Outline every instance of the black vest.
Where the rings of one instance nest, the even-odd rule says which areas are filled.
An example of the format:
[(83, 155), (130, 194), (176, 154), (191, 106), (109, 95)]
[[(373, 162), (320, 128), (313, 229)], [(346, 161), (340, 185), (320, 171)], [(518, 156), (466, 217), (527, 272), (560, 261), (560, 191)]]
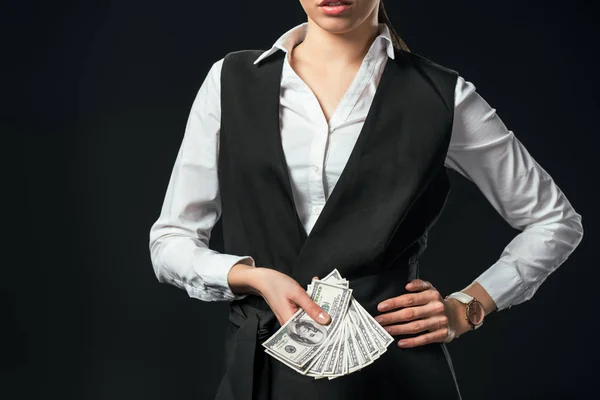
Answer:
[[(438, 65), (416, 54), (395, 49), (395, 59), (388, 60), (361, 132), (345, 167), (311, 232), (307, 235), (297, 214), (281, 140), (279, 109), (281, 75), (285, 52), (279, 51), (257, 64), (252, 64), (263, 50), (246, 50), (229, 53), (224, 59), (221, 76), (221, 124), (218, 172), (221, 197), (225, 253), (252, 255), (258, 266), (276, 269), (293, 277), (305, 288), (313, 276), (323, 277), (336, 267), (349, 282), (355, 298), (373, 315), (379, 314), (375, 307), (380, 301), (406, 293), (405, 283), (419, 276), (418, 258), (426, 247), (427, 233), (443, 209), (449, 190), (449, 181), (444, 164), (452, 129), (457, 72)], [(369, 366), (346, 377), (316, 380), (301, 375), (264, 354), (261, 343), (280, 327), (262, 297), (251, 295), (242, 300), (232, 302), (227, 339), (226, 371), (217, 395), (218, 399), (374, 399), (392, 396), (407, 399), (459, 399), (460, 395), (449, 354), (444, 344), (437, 343), (403, 350), (393, 343), (385, 354)]]

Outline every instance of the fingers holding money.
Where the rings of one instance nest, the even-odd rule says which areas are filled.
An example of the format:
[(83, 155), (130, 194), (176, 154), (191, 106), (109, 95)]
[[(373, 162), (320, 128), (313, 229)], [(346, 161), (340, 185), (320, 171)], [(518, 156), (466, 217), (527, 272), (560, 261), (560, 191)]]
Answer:
[(331, 321), (331, 317), (309, 297), (307, 293), (299, 286), (294, 287), (284, 295), (285, 299), (275, 299), (270, 301), (269, 299), (265, 298), (270, 307), (281, 325), (283, 325), (294, 316), (294, 315), (299, 309), (303, 309), (312, 319), (320, 324), (325, 325), (329, 324)]
[[(332, 379), (360, 370), (377, 360), (394, 340), (354, 298), (348, 281), (342, 277), (338, 270), (335, 269), (321, 280), (317, 276), (313, 278), (307, 289), (307, 295), (317, 306), (305, 301), (304, 294), (293, 293), (293, 302), (301, 307), (281, 328), (262, 344), (268, 354), (301, 374), (319, 379), (325, 378)], [(328, 312), (331, 320), (327, 325), (319, 324), (318, 310), (322, 307)]]
[(311, 299), (309, 295), (304, 291), (297, 281), (287, 275), (275, 270), (266, 268), (262, 268), (258, 271), (261, 275), (256, 286), (256, 290), (265, 300), (273, 312), (280, 324), (283, 325), (301, 308), (315, 321), (320, 324), (328, 324), (331, 319), (327, 313)]
[(331, 318), (320, 306), (315, 303), (303, 289), (299, 286), (297, 291), (292, 295), (291, 299), (301, 308), (314, 320), (319, 323), (323, 325), (327, 325), (331, 322)]

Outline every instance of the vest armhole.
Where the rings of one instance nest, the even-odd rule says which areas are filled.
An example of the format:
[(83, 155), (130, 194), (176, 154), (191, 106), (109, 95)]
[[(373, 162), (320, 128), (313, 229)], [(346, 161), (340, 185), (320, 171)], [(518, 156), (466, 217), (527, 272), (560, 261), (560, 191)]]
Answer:
[(455, 105), (455, 96), (456, 86), (459, 75), (457, 71), (439, 64), (417, 53), (410, 52), (401, 52), (405, 57), (420, 73), (423, 77), (433, 88), (438, 94), (444, 103), (447, 110), (453, 114)]

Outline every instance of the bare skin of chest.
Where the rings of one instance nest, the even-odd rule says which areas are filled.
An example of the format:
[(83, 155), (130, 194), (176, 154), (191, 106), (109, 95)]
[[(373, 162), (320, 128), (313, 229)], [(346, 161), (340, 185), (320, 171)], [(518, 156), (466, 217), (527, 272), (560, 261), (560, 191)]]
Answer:
[(336, 109), (358, 71), (360, 65), (346, 66), (344, 68), (326, 67), (316, 67), (305, 61), (294, 53), (289, 63), (293, 69), (312, 91), (319, 103), (326, 119), (329, 122)]

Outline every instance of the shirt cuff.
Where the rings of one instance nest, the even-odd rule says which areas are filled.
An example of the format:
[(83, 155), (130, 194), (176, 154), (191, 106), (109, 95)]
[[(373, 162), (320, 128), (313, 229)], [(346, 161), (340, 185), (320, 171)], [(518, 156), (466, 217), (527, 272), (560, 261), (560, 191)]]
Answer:
[(509, 308), (513, 305), (518, 304), (523, 297), (525, 288), (522, 279), (513, 266), (502, 261), (498, 261), (475, 279), (488, 293), (495, 303), (498, 311)]
[(211, 293), (214, 298), (231, 301), (245, 298), (249, 294), (234, 294), (231, 289), (228, 282), (228, 274), (232, 267), (237, 264), (244, 264), (255, 267), (255, 260), (250, 256), (239, 256), (217, 253), (212, 256), (208, 266), (204, 265), (202, 269), (202, 273), (205, 289)]

